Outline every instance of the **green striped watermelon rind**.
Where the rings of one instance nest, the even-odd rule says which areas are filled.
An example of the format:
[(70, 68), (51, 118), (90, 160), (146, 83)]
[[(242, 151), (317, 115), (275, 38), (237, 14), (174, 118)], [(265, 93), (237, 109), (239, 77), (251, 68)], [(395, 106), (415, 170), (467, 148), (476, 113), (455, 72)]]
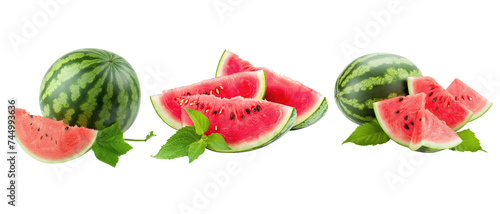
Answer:
[(409, 147), (411, 150), (426, 153), (432, 153), (440, 151), (454, 147), (459, 145), (462, 141), (459, 137), (457, 140), (443, 144), (436, 143), (429, 141), (422, 141), (418, 148), (412, 148), (412, 146)]
[(282, 119), (282, 123), (276, 126), (278, 128), (272, 132), (256, 141), (251, 144), (245, 144), (239, 147), (234, 147), (230, 150), (216, 150), (210, 149), (213, 151), (224, 153), (235, 153), (251, 151), (257, 149), (261, 148), (270, 144), (280, 138), (290, 130), (293, 126), (297, 117), (297, 113), (295, 108), (291, 108), (291, 111), (287, 112), (284, 118), (288, 118), (283, 120)]
[[(374, 53), (359, 57), (349, 64), (339, 76), (336, 83), (335, 90), (335, 100), (340, 110), (344, 116), (353, 122), (359, 124), (372, 121), (375, 117), (373, 109), (373, 103), (398, 96), (404, 96), (408, 95), (407, 85), (405, 82), (408, 76), (422, 76), (420, 70), (409, 60), (401, 56), (388, 53)], [(351, 77), (353, 73), (359, 73), (367, 75), (369, 71), (375, 69), (384, 64), (390, 64), (395, 66), (386, 68), (385, 71), (377, 71), (381, 74), (373, 75), (358, 82), (358, 86), (349, 88), (354, 93), (353, 97), (356, 99), (350, 99), (346, 100), (345, 96), (352, 93), (345, 93), (346, 85), (357, 76)], [(391, 71), (397, 78), (393, 81), (387, 84), (367, 85), (362, 85), (368, 81), (373, 82), (377, 80), (382, 81), (390, 80), (389, 76), (380, 79), (373, 79), (382, 74), (386, 74)], [(387, 85), (399, 83), (391, 87), (382, 88), (382, 91), (373, 94), (367, 93), (362, 93), (368, 91), (361, 89), (366, 88), (371, 92), (375, 86)], [(369, 62), (376, 65), (367, 68), (362, 66), (366, 66)], [(363, 103), (359, 103), (358, 98), (366, 99)], [(364, 96), (355, 96), (360, 94)], [(381, 93), (386, 95), (380, 96)], [(376, 64), (377, 60), (379, 64)]]
[(312, 108), (314, 113), (310, 114), (310, 116), (306, 118), (306, 119), (292, 127), (291, 131), (292, 130), (296, 130), (304, 128), (313, 124), (320, 120), (326, 113), (328, 108), (328, 103), (326, 97), (323, 97), (323, 99), (320, 99), (318, 103), (316, 108)]
[(220, 59), (217, 67), (216, 74), (215, 76), (218, 77), (224, 75), (219, 72), (223, 69), (222, 68), (221, 66), (227, 61), (228, 57), (228, 53), (231, 53), (226, 50), (225, 49)]
[[(88, 48), (73, 51), (64, 55), (55, 62), (49, 69), (45, 75), (40, 88), (40, 105), (43, 116), (58, 120), (62, 120), (69, 125), (77, 125), (93, 129), (101, 130), (117, 122), (119, 123), (122, 131), (126, 131), (133, 123), (137, 116), (140, 105), (140, 87), (137, 76), (131, 65), (123, 58), (111, 52), (105, 50)], [(112, 63), (112, 67), (108, 65)], [(60, 73), (64, 70), (64, 74)]]

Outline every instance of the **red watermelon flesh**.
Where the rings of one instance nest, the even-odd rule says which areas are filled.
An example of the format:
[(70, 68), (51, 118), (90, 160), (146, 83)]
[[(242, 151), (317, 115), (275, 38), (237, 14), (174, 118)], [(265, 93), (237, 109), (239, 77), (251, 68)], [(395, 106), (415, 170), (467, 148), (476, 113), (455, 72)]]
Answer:
[(39, 161), (51, 163), (57, 163), (69, 161), (86, 153), (92, 146), (97, 135), (98, 131), (82, 127), (72, 126), (65, 125), (62, 121), (58, 121), (40, 116), (35, 116), (31, 115), (24, 110), (17, 108), (15, 114), (15, 125), (16, 131), (15, 133), (17, 141), (27, 153)]
[(222, 76), (247, 71), (265, 70), (267, 86), (265, 97), (266, 100), (290, 106), (295, 108), (297, 112), (297, 119), (293, 128), (291, 129), (298, 129), (306, 127), (316, 122), (324, 116), (328, 107), (326, 99), (323, 95), (297, 81), (276, 73), (266, 68), (260, 67), (254, 67), (250, 62), (243, 60), (235, 54), (226, 50), (222, 56), (218, 66), (216, 76)]
[[(180, 87), (164, 91), (160, 94), (151, 96), (150, 98), (156, 111), (164, 121), (166, 123), (174, 129), (180, 129), (182, 126), (180, 119), (181, 113), (181, 109), (177, 107), (179, 102), (188, 102), (182, 97), (186, 96), (204, 94), (209, 95), (211, 94), (217, 97), (228, 98), (240, 96), (245, 98), (262, 99), (265, 93), (266, 87), (266, 77), (264, 71), (251, 72), (243, 72), (231, 75), (206, 80), (187, 86)], [(160, 109), (167, 108), (167, 111)]]
[(446, 90), (448, 92), (454, 97), (455, 101), (457, 101), (464, 105), (468, 109), (474, 113), (470, 121), (477, 119), (489, 110), (492, 105), (493, 104), (476, 91), (467, 85), (459, 79), (455, 79), (448, 87)]
[[(233, 150), (223, 151), (219, 152), (238, 152), (252, 150), (266, 145), (276, 140), (290, 129), (294, 123), (296, 118), (296, 113), (295, 108), (279, 104), (262, 100), (250, 99), (239, 97), (228, 99), (222, 98), (218, 98), (212, 95), (194, 95), (182, 97), (183, 101), (179, 101), (176, 108), (182, 110), (181, 117), (174, 119), (182, 121), (180, 126), (192, 126), (193, 124), (189, 116), (184, 108), (194, 109), (204, 114), (209, 120), (209, 128), (205, 135), (209, 135), (213, 133), (218, 133), (222, 135), (228, 145)], [(173, 105), (163, 109), (167, 111), (172, 111)]]
[(454, 147), (458, 145), (462, 142), (461, 138), (458, 136), (454, 130), (447, 126), (445, 122), (441, 120), (427, 109), (422, 109), (417, 113), (417, 117), (415, 121), (414, 131), (413, 132), (409, 148), (413, 150), (427, 152), (432, 152), (450, 148)]
[(473, 112), (468, 109), (462, 104), (456, 101), (455, 101), (454, 97), (443, 88), (431, 77), (412, 77), (408, 78), (408, 86), (410, 94), (425, 93), (426, 95), (426, 103), (425, 108), (429, 110), (441, 120), (443, 120), (448, 126), (454, 130), (458, 130), (461, 128), (469, 121), (473, 114)]
[(415, 123), (417, 119), (417, 115), (418, 111), (425, 108), (425, 94), (419, 93), (420, 94), (396, 97), (374, 103), (374, 107), (376, 118), (383, 129), (392, 140), (404, 146), (409, 146), (410, 144)]

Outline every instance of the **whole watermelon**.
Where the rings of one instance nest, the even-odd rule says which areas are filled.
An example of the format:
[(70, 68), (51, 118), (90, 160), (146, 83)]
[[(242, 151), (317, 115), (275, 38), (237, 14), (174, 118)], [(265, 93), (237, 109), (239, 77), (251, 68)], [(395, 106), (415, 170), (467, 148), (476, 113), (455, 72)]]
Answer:
[(140, 105), (140, 88), (137, 76), (133, 68), (125, 59), (114, 53), (105, 50), (97, 49), (80, 49), (66, 54), (57, 60), (49, 69), (45, 75), (40, 87), (39, 101), (43, 116), (57, 120), (63, 120), (65, 124), (72, 125), (76, 125), (93, 129), (101, 130), (118, 122), (122, 131), (126, 131), (132, 124), (137, 116)]
[(395, 97), (408, 95), (407, 78), (412, 77), (422, 76), (420, 70), (409, 60), (401, 56), (388, 53), (375, 53), (359, 57), (350, 63), (338, 77), (335, 88), (335, 97), (337, 105), (343, 114), (350, 120), (358, 124), (369, 122), (375, 118), (375, 114), (373, 108), (373, 103), (383, 100)]

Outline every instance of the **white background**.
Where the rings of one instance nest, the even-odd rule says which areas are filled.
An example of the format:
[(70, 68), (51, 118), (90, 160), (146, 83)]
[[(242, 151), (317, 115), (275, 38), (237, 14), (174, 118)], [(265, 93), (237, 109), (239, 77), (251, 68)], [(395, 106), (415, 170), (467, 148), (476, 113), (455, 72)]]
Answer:
[[(413, 152), (392, 142), (374, 147), (364, 147), (341, 144), (357, 126), (340, 113), (334, 101), (334, 87), (337, 76), (352, 59), (372, 52), (388, 52), (405, 56), (416, 64), (425, 75), (432, 76), (446, 87), (456, 76), (498, 104), (500, 88), (499, 60), (500, 38), (498, 5), (489, 1), (447, 2), (398, 0), (363, 1), (292, 1), (234, 0), (148, 1), (59, 1), (47, 11), (42, 5), (56, 0), (4, 1), (0, 4), (2, 77), (2, 103), (9, 97), (17, 97), (20, 107), (40, 115), (38, 101), (39, 85), (45, 73), (52, 63), (67, 52), (82, 48), (100, 48), (112, 51), (126, 58), (135, 69), (142, 87), (142, 102), (137, 120), (124, 137), (141, 138), (152, 129), (158, 136), (147, 142), (130, 143), (135, 148), (121, 158), (115, 169), (98, 161), (91, 152), (76, 160), (65, 164), (47, 164), (38, 162), (20, 150), (18, 165), (18, 196), (16, 209), (6, 205), (7, 161), (0, 161), (1, 213), (88, 213), (93, 212), (218, 213), (500, 213), (500, 145), (496, 120), (500, 119), (496, 104), (484, 117), (465, 126), (474, 131), (487, 152), (465, 153), (446, 151), (425, 155)], [(251, 153), (221, 154), (208, 151), (192, 164), (188, 164), (188, 159), (160, 160), (151, 158), (174, 132), (156, 116), (148, 97), (167, 89), (200, 81), (214, 76), (219, 58), (226, 48), (257, 66), (263, 66), (300, 81), (327, 96), (330, 107), (323, 120), (306, 129), (290, 132), (273, 144)], [(4, 120), (0, 129), (4, 140), (7, 127)], [(1, 150), (7, 152), (5, 139)], [(33, 24), (36, 30), (27, 30)], [(350, 47), (348, 53), (341, 48)]]

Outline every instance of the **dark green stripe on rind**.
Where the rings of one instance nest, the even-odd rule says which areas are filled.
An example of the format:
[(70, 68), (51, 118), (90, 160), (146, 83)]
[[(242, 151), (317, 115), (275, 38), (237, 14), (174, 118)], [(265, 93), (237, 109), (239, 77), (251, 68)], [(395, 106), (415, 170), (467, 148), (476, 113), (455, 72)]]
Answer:
[(268, 141), (256, 147), (251, 148), (246, 150), (220, 150), (222, 151), (211, 150), (214, 151), (224, 153), (235, 153), (251, 151), (257, 149), (261, 148), (268, 145), (277, 140), (289, 131), (293, 126), (295, 122), (297, 117), (297, 113), (295, 108), (293, 108), (292, 112), (290, 115), (289, 119), (285, 125), (283, 127), (280, 132)]
[(310, 115), (307, 119), (300, 123), (294, 126), (293, 126), (291, 130), (296, 130), (304, 128), (313, 124), (320, 120), (326, 113), (328, 108), (328, 103), (326, 97), (324, 97), (321, 102), (321, 103), (318, 107), (314, 112), (314, 113)]
[[(54, 119), (61, 120), (70, 125), (77, 125), (99, 130), (118, 122), (122, 130), (125, 131), (130, 127), (137, 116), (140, 105), (140, 88), (138, 79), (133, 69), (126, 60), (115, 54), (107, 51), (96, 49), (81, 49), (65, 55), (55, 62), (46, 74), (40, 88), (40, 105), (44, 116)], [(64, 96), (59, 97), (63, 92), (67, 94), (68, 99), (62, 99)], [(60, 79), (69, 73), (73, 73), (68, 78)], [(55, 102), (56, 106), (52, 106)]]
[(420, 76), (422, 75), (417, 67), (407, 59), (398, 55), (383, 53), (376, 53), (367, 55), (360, 57), (349, 64), (339, 76), (336, 83), (335, 94), (336, 103), (343, 114), (350, 120), (359, 124), (373, 120), (375, 117), (373, 110), (373, 103), (394, 97), (408, 95), (407, 78), (411, 76)]

